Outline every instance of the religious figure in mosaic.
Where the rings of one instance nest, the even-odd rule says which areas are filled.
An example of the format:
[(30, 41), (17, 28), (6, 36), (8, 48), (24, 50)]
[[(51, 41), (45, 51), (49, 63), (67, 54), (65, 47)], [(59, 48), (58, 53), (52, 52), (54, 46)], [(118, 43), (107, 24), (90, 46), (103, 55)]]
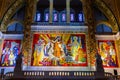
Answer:
[(63, 57), (64, 53), (62, 46), (62, 44), (60, 36), (57, 36), (54, 42), (54, 55), (56, 58), (60, 58)]
[(77, 36), (73, 36), (73, 38), (71, 46), (71, 53), (74, 61), (82, 62), (86, 62), (86, 59), (84, 58), (86, 55), (83, 50), (82, 48), (81, 39), (79, 41)]
[(113, 44), (113, 42), (111, 41), (102, 41), (100, 42), (99, 43), (99, 48), (101, 57), (103, 62), (103, 66), (110, 67), (116, 67), (117, 66), (116, 63), (116, 57), (115, 50)]
[(2, 66), (8, 66), (9, 64), (9, 56), (11, 52), (9, 47), (7, 46), (6, 46), (3, 51), (2, 54), (2, 58), (1, 62)]
[(86, 66), (87, 64), (87, 59), (86, 48), (84, 44), (83, 45), (85, 38), (84, 40), (85, 36), (83, 35), (75, 35), (65, 34), (67, 35), (59, 34), (35, 34), (35, 37), (33, 41), (34, 41), (33, 45), (34, 49), (33, 54), (33, 58), (32, 65), (35, 66), (66, 66), (64, 65), (79, 66), (77, 65)]
[(45, 46), (44, 40), (40, 39), (39, 39), (37, 44), (35, 44), (35, 48), (33, 56), (34, 56), (34, 60), (33, 65), (35, 66), (39, 66), (43, 64), (41, 63), (44, 57), (44, 44)]

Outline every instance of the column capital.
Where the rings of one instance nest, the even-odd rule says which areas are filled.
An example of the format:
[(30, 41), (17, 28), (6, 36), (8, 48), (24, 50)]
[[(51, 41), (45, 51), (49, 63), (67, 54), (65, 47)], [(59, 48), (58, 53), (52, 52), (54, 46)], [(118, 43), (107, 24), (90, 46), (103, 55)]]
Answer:
[(120, 38), (120, 31), (118, 32), (117, 32), (115, 36), (116, 40), (119, 40)]

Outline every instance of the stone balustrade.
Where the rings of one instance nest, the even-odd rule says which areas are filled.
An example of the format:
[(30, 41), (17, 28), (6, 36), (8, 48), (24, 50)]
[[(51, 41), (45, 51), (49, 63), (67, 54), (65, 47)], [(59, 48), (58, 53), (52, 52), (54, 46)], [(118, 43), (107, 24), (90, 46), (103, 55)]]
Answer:
[[(82, 79), (86, 79), (90, 80), (88, 79), (94, 80), (95, 78), (95, 72), (93, 71), (23, 71), (23, 73), (22, 78), (29, 79), (30, 78), (31, 79), (46, 78), (51, 78), (49, 79), (54, 78), (75, 78)], [(14, 73), (12, 72), (8, 72), (10, 73), (6, 73), (4, 77), (5, 80), (6, 80), (10, 79), (14, 77)], [(111, 73), (105, 73), (105, 77), (111, 79), (113, 78)]]

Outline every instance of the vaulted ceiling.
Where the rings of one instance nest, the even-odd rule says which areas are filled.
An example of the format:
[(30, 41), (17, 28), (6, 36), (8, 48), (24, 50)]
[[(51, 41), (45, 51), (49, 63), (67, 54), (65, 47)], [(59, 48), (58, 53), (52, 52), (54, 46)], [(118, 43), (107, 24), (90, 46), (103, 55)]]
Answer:
[(103, 1), (109, 8), (113, 13), (115, 16), (117, 20), (119, 25), (120, 25), (120, 0), (103, 0)]

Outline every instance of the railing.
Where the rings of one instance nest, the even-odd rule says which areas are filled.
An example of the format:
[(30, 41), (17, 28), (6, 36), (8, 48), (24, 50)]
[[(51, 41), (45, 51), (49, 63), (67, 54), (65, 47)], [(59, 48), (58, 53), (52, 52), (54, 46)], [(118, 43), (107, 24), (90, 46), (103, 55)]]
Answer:
[(120, 80), (120, 75), (115, 75), (113, 76), (114, 80)]
[[(48, 80), (55, 79), (61, 79), (59, 80), (64, 79), (70, 79), (75, 80), (73, 79), (77, 80), (75, 79), (79, 80), (77, 79), (85, 80), (83, 79), (88, 80), (96, 80), (95, 77), (96, 79), (95, 74), (95, 72), (93, 71), (23, 71), (23, 75), (18, 77), (28, 80), (27, 79), (33, 80), (32, 79), (36, 80), (37, 79), (50, 79)], [(110, 73), (105, 73), (105, 80), (119, 80), (120, 79), (120, 75), (118, 78), (118, 76), (114, 76)], [(13, 72), (10, 72), (6, 74), (5, 73), (4, 80), (8, 80), (9, 79), (14, 78), (14, 76)]]
[(83, 22), (82, 23), (78, 22), (73, 22), (69, 23), (63, 22), (55, 22), (51, 23), (47, 22), (35, 22), (31, 24), (34, 25), (46, 25), (44, 26), (50, 25), (48, 26), (53, 25), (57, 26), (55, 25), (65, 26), (63, 25), (68, 26), (82, 26), (86, 24)]

